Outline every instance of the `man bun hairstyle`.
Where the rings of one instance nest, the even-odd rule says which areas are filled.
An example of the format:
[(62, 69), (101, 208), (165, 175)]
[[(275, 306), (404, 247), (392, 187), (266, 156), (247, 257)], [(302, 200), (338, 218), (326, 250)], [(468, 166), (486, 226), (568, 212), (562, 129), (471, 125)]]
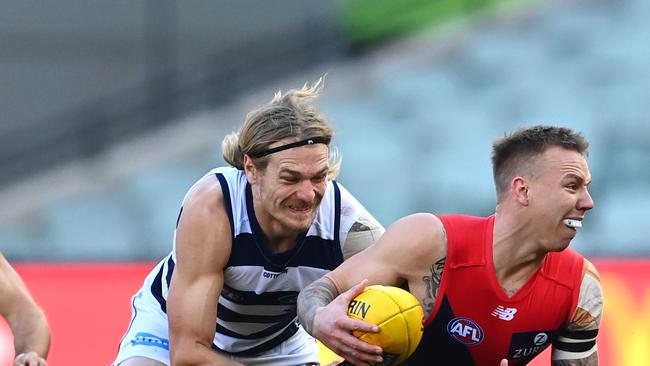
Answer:
[[(244, 154), (252, 157), (257, 167), (264, 170), (268, 163), (270, 156), (264, 154), (271, 144), (286, 139), (290, 139), (296, 142), (310, 139), (314, 139), (329, 146), (334, 134), (325, 117), (314, 107), (313, 102), (318, 96), (323, 84), (323, 78), (321, 78), (311, 86), (305, 85), (300, 89), (292, 89), (285, 93), (278, 91), (270, 102), (256, 109), (249, 113), (239, 131), (233, 132), (223, 138), (222, 147), (223, 157), (226, 162), (237, 169), (243, 170)], [(333, 179), (338, 173), (340, 165), (340, 159), (336, 151), (330, 150), (330, 166), (329, 177)]]

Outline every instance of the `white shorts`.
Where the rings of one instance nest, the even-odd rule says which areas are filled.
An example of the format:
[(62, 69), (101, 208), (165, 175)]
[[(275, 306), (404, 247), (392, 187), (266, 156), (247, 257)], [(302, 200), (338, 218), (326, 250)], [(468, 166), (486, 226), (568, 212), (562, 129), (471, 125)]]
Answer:
[[(138, 356), (155, 360), (169, 366), (170, 364), (169, 343), (167, 317), (159, 308), (149, 306), (140, 298), (141, 292), (132, 298), (132, 318), (128, 329), (120, 344), (119, 351), (116, 359), (112, 365), (117, 366), (126, 359)], [(253, 357), (239, 357), (225, 354), (223, 355), (246, 365), (257, 366), (303, 366), (308, 364), (319, 365), (318, 352), (319, 350), (315, 339), (308, 334), (303, 328), (299, 327), (297, 332), (291, 337), (272, 349), (261, 353)]]

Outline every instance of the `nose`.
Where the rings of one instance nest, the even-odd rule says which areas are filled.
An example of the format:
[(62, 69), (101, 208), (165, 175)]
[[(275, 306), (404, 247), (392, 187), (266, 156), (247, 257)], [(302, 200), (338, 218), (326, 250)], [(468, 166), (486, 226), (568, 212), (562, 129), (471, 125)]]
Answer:
[(299, 185), (296, 193), (296, 197), (301, 200), (305, 202), (313, 202), (316, 194), (315, 189), (316, 189), (310, 180), (306, 179), (299, 183)]
[(590, 194), (587, 189), (586, 190), (585, 188), (584, 193), (580, 199), (578, 201), (578, 209), (585, 211), (592, 209), (595, 205), (593, 200)]

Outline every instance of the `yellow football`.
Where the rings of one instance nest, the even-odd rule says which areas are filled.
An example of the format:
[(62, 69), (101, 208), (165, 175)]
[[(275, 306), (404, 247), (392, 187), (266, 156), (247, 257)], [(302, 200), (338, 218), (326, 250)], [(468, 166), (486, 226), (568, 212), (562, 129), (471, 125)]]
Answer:
[(373, 285), (368, 287), (352, 300), (348, 308), (348, 316), (375, 324), (380, 328), (379, 333), (370, 333), (355, 331), (353, 334), (365, 342), (382, 347), (384, 361), (381, 366), (398, 365), (406, 360), (416, 349), (422, 337), (423, 331), (423, 310), (418, 300), (409, 292), (397, 287), (389, 286)]

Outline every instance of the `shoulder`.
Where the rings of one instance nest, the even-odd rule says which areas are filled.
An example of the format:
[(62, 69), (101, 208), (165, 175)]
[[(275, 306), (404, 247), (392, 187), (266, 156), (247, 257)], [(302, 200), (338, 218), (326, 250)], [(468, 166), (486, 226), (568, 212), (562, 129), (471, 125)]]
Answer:
[(433, 214), (429, 213), (416, 213), (404, 217), (398, 220), (387, 229), (415, 239), (422, 240), (439, 239), (445, 236), (445, 229), (441, 220)]
[(177, 263), (191, 262), (196, 270), (210, 272), (224, 267), (231, 250), (231, 229), (230, 220), (224, 204), (224, 194), (217, 178), (214, 174), (207, 174), (194, 184), (186, 194), (178, 221), (174, 245)]
[(567, 325), (561, 329), (556, 340), (553, 345), (552, 359), (555, 361), (564, 361), (579, 360), (583, 365), (585, 361), (597, 360), (597, 349), (596, 340), (599, 331), (603, 308), (603, 293), (598, 273), (594, 265), (584, 258), (583, 272), (578, 301), (575, 311)]
[(214, 209), (218, 207), (223, 207), (224, 197), (222, 188), (215, 174), (207, 174), (197, 181), (188, 191), (184, 199), (183, 204), (184, 209), (202, 207), (208, 209)]
[(404, 217), (398, 220), (389, 227), (384, 235), (387, 241), (393, 242), (400, 246), (402, 253), (411, 253), (410, 257), (420, 258), (429, 261), (433, 259), (438, 259), (446, 257), (447, 240), (444, 226), (439, 218), (430, 213), (416, 213)]
[(599, 326), (603, 308), (603, 292), (598, 272), (595, 266), (588, 260), (584, 259), (583, 273), (579, 293), (578, 301), (575, 313), (571, 320), (571, 324), (574, 328), (591, 329), (597, 329)]
[(179, 219), (179, 229), (186, 224), (192, 224), (193, 230), (197, 229), (196, 225), (209, 229), (210, 227), (215, 228), (222, 226), (229, 226), (229, 220), (225, 202), (226, 202), (225, 193), (216, 175), (208, 173), (200, 179), (190, 188), (186, 194), (182, 204), (182, 210)]
[(586, 259), (583, 259), (583, 265), (576, 305), (571, 316), (566, 328), (570, 331), (583, 330), (596, 330), (599, 328), (603, 310), (603, 292), (599, 275), (594, 265)]

